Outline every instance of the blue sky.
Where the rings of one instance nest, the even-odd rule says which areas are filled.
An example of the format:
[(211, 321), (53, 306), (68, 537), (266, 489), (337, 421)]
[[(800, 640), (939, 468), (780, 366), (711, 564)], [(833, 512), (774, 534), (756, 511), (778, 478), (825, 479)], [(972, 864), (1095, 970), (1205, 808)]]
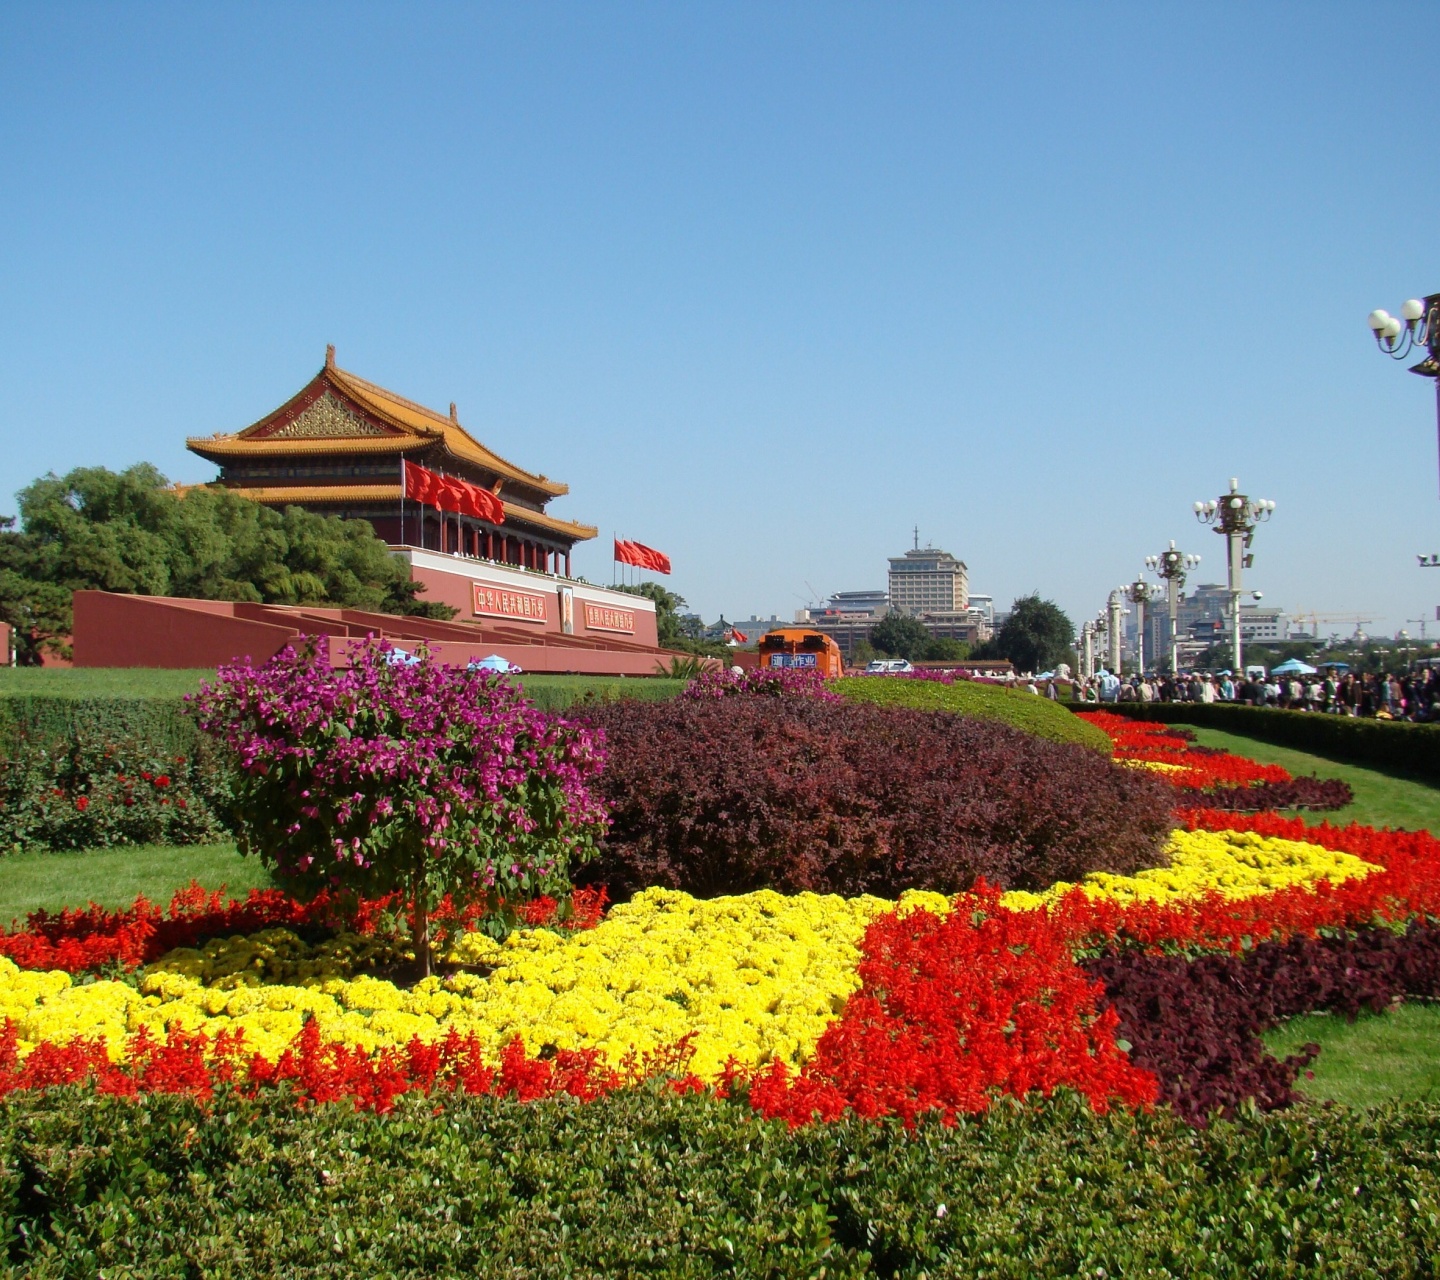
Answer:
[(213, 476), (182, 438), (242, 428), (308, 381), (333, 341), (342, 366), (442, 410), (453, 399), (472, 433), (519, 464), (571, 483), (554, 511), (601, 527), (576, 571), (608, 581), (611, 530), (670, 552), (674, 586), (708, 617), (793, 611), (811, 592), (883, 586), (885, 558), (909, 545), (911, 528), (968, 562), (973, 588), (1006, 600), (1035, 588), (1083, 619), (1172, 537), (1221, 574), (1221, 544), (1189, 511), (1238, 474), (1246, 491), (1278, 501), (1248, 584), (1291, 609), (1368, 613), (1379, 633), (1435, 612), (1440, 581), (1415, 567), (1414, 553), (1440, 550), (1434, 392), (1373, 349), (1364, 315), (1440, 287), (1431, 223), (1440, 185), (1424, 109), (1435, 62), (1430, 4), (675, 5), (520, 5), (0, 5), (0, 502), (45, 471), (150, 460), (179, 480)]

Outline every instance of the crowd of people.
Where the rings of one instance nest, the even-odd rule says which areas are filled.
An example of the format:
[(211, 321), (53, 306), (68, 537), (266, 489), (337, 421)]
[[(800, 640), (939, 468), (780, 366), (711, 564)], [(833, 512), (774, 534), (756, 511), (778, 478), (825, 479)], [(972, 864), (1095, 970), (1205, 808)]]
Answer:
[(1379, 673), (1329, 672), (1303, 675), (1270, 674), (1260, 678), (1195, 672), (1175, 678), (1168, 675), (1122, 677), (1103, 669), (1094, 678), (1078, 681), (1074, 687), (1075, 700), (1090, 702), (1225, 702), (1312, 712), (1413, 721), (1440, 720), (1440, 679), (1429, 667), (1410, 672)]

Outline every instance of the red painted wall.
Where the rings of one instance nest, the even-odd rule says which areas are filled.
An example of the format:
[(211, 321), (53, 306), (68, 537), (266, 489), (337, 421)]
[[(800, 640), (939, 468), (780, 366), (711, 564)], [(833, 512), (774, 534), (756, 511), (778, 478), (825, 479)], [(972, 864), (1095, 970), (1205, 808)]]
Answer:
[(150, 667), (175, 669), (213, 667), (244, 657), (263, 662), (291, 641), (299, 633), (293, 628), (231, 617), (234, 605), (224, 602), (198, 601), (124, 595), (93, 591), (74, 592), (73, 664), (78, 667)]
[[(545, 597), (547, 619), (542, 623), (507, 618), (503, 620), (476, 616), (473, 607), (473, 583), (487, 581), (486, 575), (478, 566), (473, 575), (461, 570), (453, 572), (436, 571), (426, 566), (412, 566), (412, 577), (426, 586), (420, 599), (445, 603), (460, 610), (455, 621), (478, 622), (483, 625), (496, 623), (541, 634), (561, 634), (558, 587), (565, 581), (536, 575), (522, 587), (512, 586), (509, 581), (492, 580), (509, 590), (520, 590)], [(650, 647), (659, 645), (653, 609), (621, 605), (615, 607), (633, 608), (635, 616), (635, 633), (629, 634), (588, 628), (585, 623), (585, 602), (579, 595), (581, 588), (576, 588), (577, 594), (574, 606), (574, 634), (608, 640), (615, 639)]]

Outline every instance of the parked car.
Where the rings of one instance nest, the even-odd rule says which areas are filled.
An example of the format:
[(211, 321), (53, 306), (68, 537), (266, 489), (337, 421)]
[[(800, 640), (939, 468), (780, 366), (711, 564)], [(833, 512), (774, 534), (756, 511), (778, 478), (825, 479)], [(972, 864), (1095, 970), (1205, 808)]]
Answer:
[(866, 674), (887, 674), (908, 673), (915, 670), (909, 660), (901, 659), (876, 659), (868, 663), (865, 669)]

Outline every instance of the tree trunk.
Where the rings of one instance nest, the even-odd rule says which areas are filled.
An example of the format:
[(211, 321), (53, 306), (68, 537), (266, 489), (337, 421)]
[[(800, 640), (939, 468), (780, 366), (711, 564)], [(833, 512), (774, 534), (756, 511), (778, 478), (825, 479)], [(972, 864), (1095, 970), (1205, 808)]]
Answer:
[(422, 871), (416, 875), (413, 885), (413, 930), (412, 935), (417, 961), (420, 965), (422, 979), (431, 976), (431, 951), (428, 924), (428, 915), (425, 904), (424, 885), (424, 876)]

